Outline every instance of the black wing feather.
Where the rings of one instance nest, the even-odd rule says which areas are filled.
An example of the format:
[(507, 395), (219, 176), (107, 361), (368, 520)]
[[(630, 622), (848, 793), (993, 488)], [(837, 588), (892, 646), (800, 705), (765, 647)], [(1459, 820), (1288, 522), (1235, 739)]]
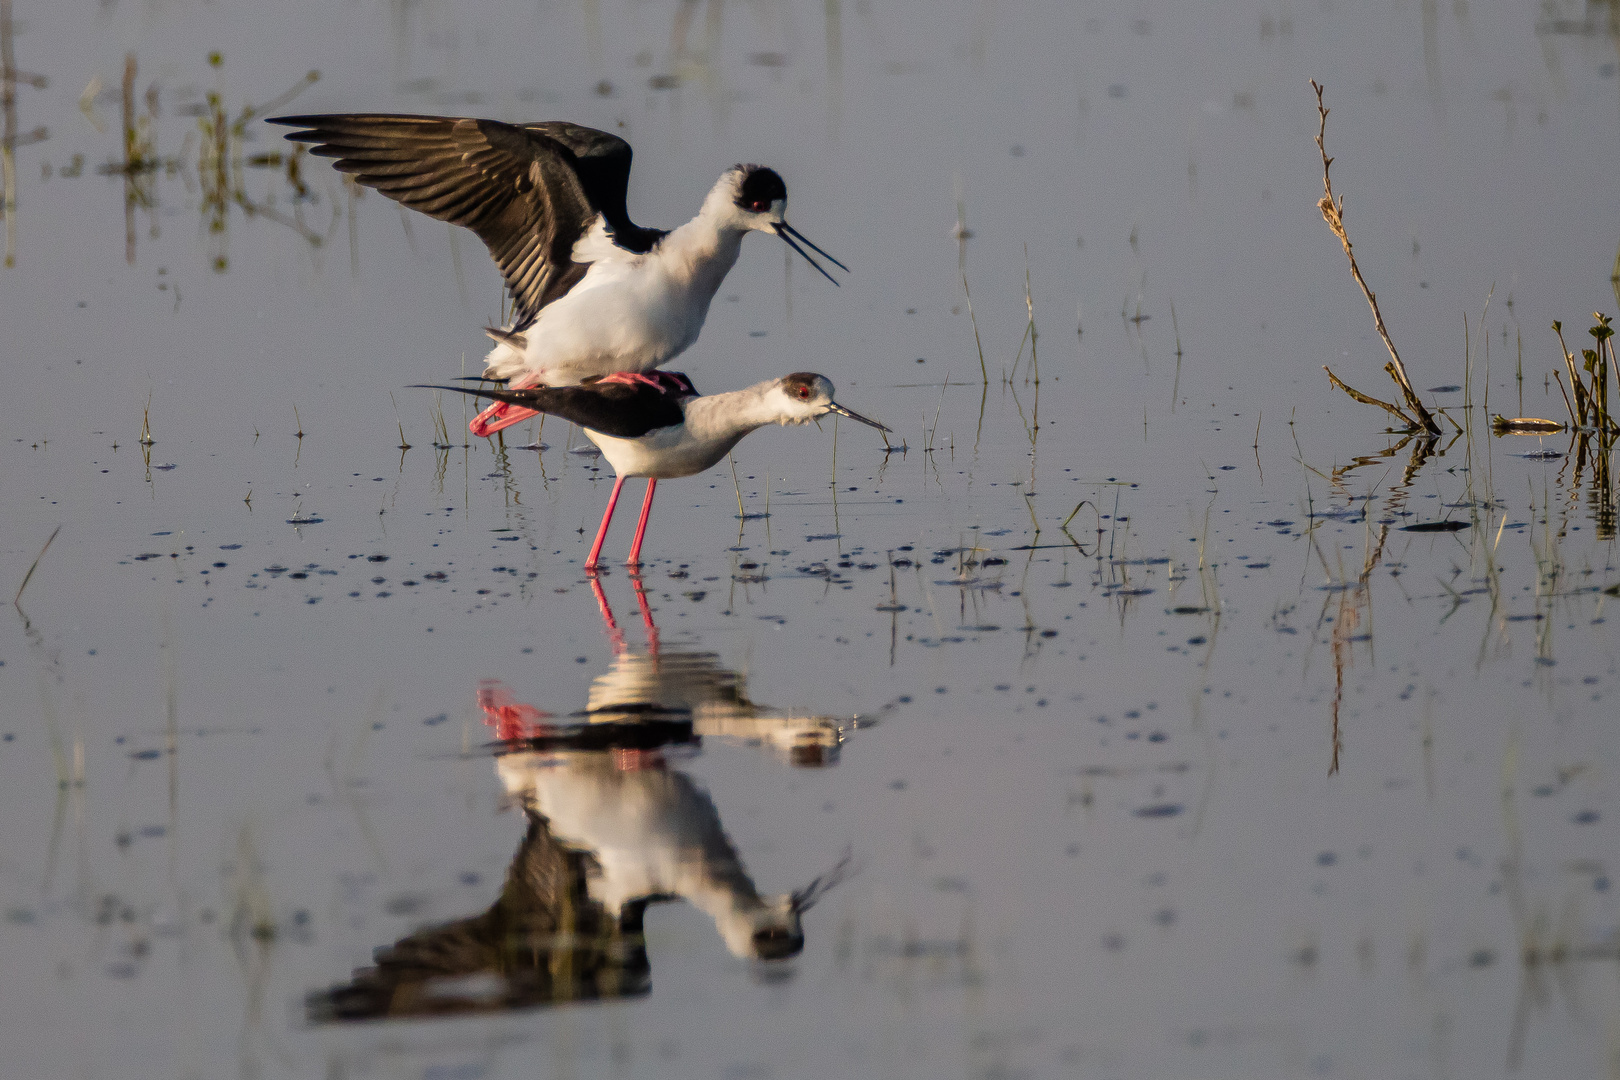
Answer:
[(517, 405), (555, 416), (596, 432), (618, 438), (638, 438), (651, 431), (683, 423), (685, 415), (680, 403), (687, 395), (676, 396), (654, 386), (614, 382), (560, 387), (539, 387), (512, 390), (443, 386), (425, 386), (417, 387), (452, 391)]
[(344, 114), (270, 118), (270, 122), (296, 127), (286, 138), (312, 145), (311, 154), (334, 159), (334, 168), (408, 207), (474, 231), (485, 243), (500, 268), (516, 306), (518, 326), (528, 323), (543, 307), (567, 292), (584, 276), (588, 265), (572, 262), (573, 247), (600, 213), (614, 233), (616, 242), (633, 251), (647, 251), (663, 233), (637, 227), (628, 219), (625, 201), (632, 153), (628, 144), (612, 134), (558, 121), (515, 126), (484, 119), (382, 114)]

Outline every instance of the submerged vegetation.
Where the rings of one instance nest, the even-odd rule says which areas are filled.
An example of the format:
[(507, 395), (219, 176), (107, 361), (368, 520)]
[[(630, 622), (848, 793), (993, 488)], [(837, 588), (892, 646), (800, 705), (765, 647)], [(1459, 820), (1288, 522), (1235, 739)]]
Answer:
[[(319, 79), (318, 71), (309, 71), (291, 87), (262, 104), (245, 104), (234, 117), (227, 112), (223, 88), (210, 89), (199, 101), (183, 95), (173, 111), (197, 120), (177, 149), (165, 153), (157, 144), (165, 88), (155, 80), (139, 91), (137, 55), (126, 53), (119, 91), (114, 94), (120, 106), (121, 154), (97, 168), (99, 175), (121, 178), (124, 184), (125, 258), (133, 266), (137, 255), (137, 213), (147, 215), (149, 238), (159, 237), (157, 180), (164, 177), (179, 179), (199, 196), (197, 204), (209, 241), (209, 266), (217, 273), (229, 269), (227, 241), (230, 208), (235, 206), (248, 218), (262, 216), (295, 231), (314, 247), (320, 246), (336, 225), (336, 214), (324, 234), (304, 222), (299, 205), (311, 197), (302, 177), (303, 149), (249, 153), (247, 129), (251, 121), (286, 104)], [(290, 215), (275, 207), (275, 194), (257, 199), (248, 193), (247, 169), (269, 170), (279, 175), (295, 208)], [(99, 78), (92, 78), (78, 101), (85, 118), (101, 132), (108, 127), (95, 107), (106, 95)], [(222, 76), (225, 58), (218, 51), (208, 54), (208, 66)], [(60, 170), (59, 175), (72, 179), (82, 174), (82, 161)]]
[[(1496, 436), (1544, 436), (1568, 431), (1572, 437), (1567, 452), (1542, 454), (1574, 461), (1571, 488), (1578, 489), (1590, 465), (1590, 501), (1599, 539), (1613, 539), (1616, 534), (1615, 494), (1611, 461), (1620, 430), (1611, 408), (1611, 400), (1620, 402), (1620, 388), (1611, 399), (1610, 377), (1620, 384), (1620, 364), (1616, 364), (1611, 316), (1596, 311), (1590, 333), (1595, 347), (1581, 350), (1580, 363), (1564, 341), (1561, 322), (1552, 322), (1564, 368), (1551, 371), (1551, 378), (1559, 387), (1568, 411), (1568, 423), (1546, 418), (1491, 415), (1490, 428)], [(1452, 418), (1450, 408), (1428, 409), (1417, 394), (1387, 330), (1377, 302), (1358, 265), (1344, 224), (1343, 195), (1335, 196), (1329, 172), (1334, 159), (1325, 154), (1325, 124), (1329, 112), (1323, 101), (1325, 87), (1312, 79), (1320, 125), (1315, 140), (1322, 163), (1324, 194), (1317, 205), (1331, 231), (1340, 240), (1353, 276), (1369, 304), (1378, 333), (1391, 358), (1384, 368), (1401, 392), (1404, 408), (1354, 389), (1324, 366), (1331, 383), (1358, 402), (1378, 406), (1401, 420), (1402, 444), (1416, 438), (1409, 478), (1434, 451), (1442, 431), (1435, 416), (1444, 416), (1466, 441), (1472, 459), (1475, 408), (1472, 400), (1473, 350), (1465, 347), (1463, 423)], [(1613, 279), (1620, 300), (1620, 258), (1618, 254)], [(1487, 490), (1483, 495), (1487, 505), (1494, 504), (1496, 497)], [(1488, 386), (1482, 409), (1488, 409)]]

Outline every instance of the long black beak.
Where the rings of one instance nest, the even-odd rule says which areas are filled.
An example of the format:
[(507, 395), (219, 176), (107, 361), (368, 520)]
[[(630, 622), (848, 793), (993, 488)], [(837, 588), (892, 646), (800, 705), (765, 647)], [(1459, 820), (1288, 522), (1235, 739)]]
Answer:
[(533, 407), (537, 396), (535, 389), (510, 391), (502, 389), (490, 389), (446, 386), (429, 384), (411, 384), (406, 388), (421, 388), (450, 391), (526, 407)]
[(824, 276), (836, 286), (841, 285), (831, 274), (816, 262), (795, 240), (796, 239), (825, 258), (834, 265), (847, 272), (849, 268), (827, 253), (785, 222), (779, 222), (773, 226), (778, 235), (792, 248)]
[(876, 421), (858, 414), (834, 402), (829, 405), (829, 411), (836, 414), (876, 428), (884, 432), (891, 431), (886, 426)]

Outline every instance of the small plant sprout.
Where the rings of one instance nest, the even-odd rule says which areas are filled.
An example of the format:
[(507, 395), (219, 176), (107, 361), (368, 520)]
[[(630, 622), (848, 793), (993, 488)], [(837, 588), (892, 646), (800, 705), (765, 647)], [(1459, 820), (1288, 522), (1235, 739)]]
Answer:
[(402, 421), (399, 416), (397, 408), (397, 402), (392, 391), (390, 391), (390, 400), (396, 415), (396, 422), (398, 427), (400, 438), (400, 443), (398, 448), (404, 451), (412, 448), (404, 434)]

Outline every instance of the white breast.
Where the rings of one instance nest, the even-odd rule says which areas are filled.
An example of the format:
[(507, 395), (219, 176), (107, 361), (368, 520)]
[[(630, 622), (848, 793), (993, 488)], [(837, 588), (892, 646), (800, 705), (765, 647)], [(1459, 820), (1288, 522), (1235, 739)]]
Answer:
[(700, 333), (715, 291), (736, 258), (739, 237), (709, 235), (704, 246), (683, 234), (691, 223), (643, 255), (625, 251), (613, 243), (601, 219), (574, 245), (574, 259), (591, 265), (584, 278), (570, 291), (544, 308), (524, 333), (528, 345), (523, 352), (499, 344), (487, 355), (486, 375), (514, 380), (515, 385), (574, 385), (589, 377), (623, 371), (647, 372), (669, 361), (689, 347)]

